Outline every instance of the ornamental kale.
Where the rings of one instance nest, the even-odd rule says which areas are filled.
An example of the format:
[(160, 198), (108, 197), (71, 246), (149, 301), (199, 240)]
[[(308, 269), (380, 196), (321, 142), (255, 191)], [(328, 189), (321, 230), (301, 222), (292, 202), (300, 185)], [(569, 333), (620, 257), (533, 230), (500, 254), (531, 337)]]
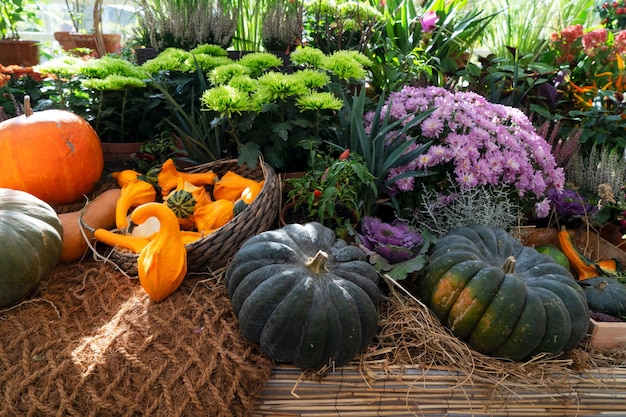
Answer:
[[(404, 87), (401, 91), (391, 93), (386, 103), (392, 120), (399, 120), (433, 109), (432, 113), (409, 132), (420, 143), (432, 141), (430, 148), (417, 159), (390, 172), (389, 179), (405, 172), (418, 169), (438, 172), (433, 183), (442, 193), (448, 188), (446, 180), (448, 175), (462, 188), (471, 188), (479, 186), (493, 186), (508, 189), (520, 202), (522, 206), (534, 204), (537, 217), (546, 217), (550, 210), (548, 191), (553, 189), (560, 193), (563, 188), (565, 177), (563, 169), (557, 166), (549, 144), (536, 131), (529, 119), (518, 109), (488, 102), (483, 96), (470, 92), (451, 92), (439, 87)], [(407, 177), (396, 181), (391, 192), (392, 196), (419, 190), (416, 186), (414, 177)], [(372, 112), (366, 116), (367, 127), (371, 126)]]
[(553, 203), (556, 214), (560, 219), (565, 221), (591, 217), (597, 212), (597, 206), (593, 204), (578, 191), (570, 189), (565, 189), (562, 193), (558, 193), (556, 190), (552, 189), (548, 192), (548, 197)]
[(396, 219), (391, 223), (387, 223), (376, 217), (366, 216), (362, 218), (361, 233), (357, 235), (358, 240), (377, 270), (390, 276), (395, 279), (404, 279), (410, 273), (422, 269), (426, 260), (426, 253), (430, 239), (429, 235), (425, 237), (420, 231), (406, 222)]

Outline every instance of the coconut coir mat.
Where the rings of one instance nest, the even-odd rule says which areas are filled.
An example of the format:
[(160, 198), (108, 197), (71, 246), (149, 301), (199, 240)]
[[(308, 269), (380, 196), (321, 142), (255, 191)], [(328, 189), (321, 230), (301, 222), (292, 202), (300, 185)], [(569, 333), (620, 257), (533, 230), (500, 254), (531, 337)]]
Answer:
[(184, 280), (182, 287), (161, 303), (152, 303), (137, 281), (126, 276), (107, 263), (84, 260), (79, 263), (59, 266), (43, 280), (36, 293), (25, 302), (0, 312), (0, 416), (171, 416), (248, 416), (271, 371), (273, 364), (240, 336), (235, 316), (228, 301), (225, 288), (218, 277), (208, 275)]

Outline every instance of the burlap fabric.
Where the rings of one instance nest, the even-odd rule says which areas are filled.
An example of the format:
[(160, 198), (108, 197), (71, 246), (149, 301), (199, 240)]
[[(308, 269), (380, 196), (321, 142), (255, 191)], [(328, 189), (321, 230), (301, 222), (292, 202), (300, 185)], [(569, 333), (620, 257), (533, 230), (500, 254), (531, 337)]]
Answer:
[(151, 302), (136, 279), (129, 279), (109, 264), (89, 260), (58, 267), (41, 284), (36, 294), (18, 306), (0, 311), (0, 416), (165, 416), (169, 417), (184, 416), (245, 416), (250, 415), (254, 402), (270, 375), (273, 364), (240, 336), (235, 316), (229, 304), (224, 286), (217, 277), (203, 276), (187, 278), (180, 289), (161, 303)]

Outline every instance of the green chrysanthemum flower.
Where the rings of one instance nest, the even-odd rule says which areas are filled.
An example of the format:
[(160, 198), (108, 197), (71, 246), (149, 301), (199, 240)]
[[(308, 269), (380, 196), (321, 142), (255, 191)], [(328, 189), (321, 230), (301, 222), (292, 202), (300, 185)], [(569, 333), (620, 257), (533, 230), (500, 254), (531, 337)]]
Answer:
[(237, 75), (232, 78), (228, 84), (230, 86), (242, 91), (249, 93), (255, 93), (258, 89), (258, 82), (254, 79), (247, 75)]
[(204, 54), (216, 57), (226, 57), (228, 53), (225, 49), (218, 45), (210, 44), (203, 44), (197, 46), (189, 52), (192, 54)]
[(326, 73), (311, 69), (306, 69), (293, 73), (293, 77), (297, 77), (300, 82), (309, 89), (314, 90), (324, 88), (330, 81), (330, 77)]
[(185, 61), (185, 67), (190, 71), (196, 71), (196, 65), (198, 65), (203, 72), (207, 72), (212, 70), (215, 68), (233, 63), (232, 60), (225, 56), (214, 56), (206, 54), (199, 53), (197, 54), (193, 54), (193, 56)]
[(252, 76), (258, 76), (273, 68), (278, 68), (283, 65), (283, 60), (273, 54), (266, 52), (256, 52), (245, 55), (237, 61), (239, 64), (250, 68), (252, 72)]
[(324, 53), (320, 50), (315, 48), (309, 47), (301, 47), (303, 48), (298, 48), (290, 54), (290, 58), (292, 62), (296, 65), (302, 65), (306, 67), (316, 68), (320, 68), (325, 57)]
[(233, 77), (237, 76), (246, 75), (250, 75), (251, 71), (248, 67), (236, 63), (224, 65), (214, 68), (208, 75), (209, 79), (213, 85), (221, 85), (228, 84)]
[(142, 79), (147, 77), (145, 70), (124, 59), (106, 56), (101, 58), (87, 61), (85, 63), (80, 69), (80, 73), (90, 78), (98, 78), (103, 79), (111, 75), (117, 75), (127, 77)]
[(235, 113), (240, 113), (244, 111), (249, 111), (251, 102), (249, 95), (245, 92), (239, 90), (230, 86), (223, 85), (205, 91), (201, 97), (201, 103), (205, 109), (215, 111), (223, 115), (229, 115)]
[(46, 62), (37, 66), (36, 69), (41, 75), (55, 75), (61, 78), (70, 78), (81, 72), (80, 69), (85, 63), (85, 61), (77, 57), (71, 56), (64, 56)]
[(303, 95), (308, 93), (308, 89), (297, 76), (275, 72), (271, 72), (259, 77), (258, 81), (260, 86), (257, 95), (263, 98), (263, 101), (272, 102), (280, 100), (284, 100), (290, 97)]
[(296, 104), (302, 111), (311, 110), (340, 110), (343, 105), (343, 101), (337, 98), (334, 94), (327, 92), (318, 92), (300, 97), (296, 100)]
[(343, 54), (333, 54), (332, 56), (326, 57), (323, 61), (323, 67), (334, 74), (341, 79), (345, 80), (356, 79), (358, 80), (366, 78), (367, 72), (363, 66), (352, 58)]
[(103, 79), (95, 79), (83, 80), (83, 86), (97, 90), (122, 90), (125, 88), (142, 88), (146, 86), (146, 84), (143, 80), (136, 78), (117, 75), (111, 75)]
[(342, 59), (353, 60), (362, 65), (366, 67), (373, 65), (373, 62), (364, 54), (358, 51), (354, 50), (340, 50), (334, 52), (331, 56), (331, 58), (338, 58)]

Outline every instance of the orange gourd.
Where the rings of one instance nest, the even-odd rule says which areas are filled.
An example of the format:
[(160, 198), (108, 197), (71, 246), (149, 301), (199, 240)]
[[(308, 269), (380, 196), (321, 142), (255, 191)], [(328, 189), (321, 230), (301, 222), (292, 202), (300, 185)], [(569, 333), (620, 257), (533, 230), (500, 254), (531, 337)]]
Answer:
[(228, 171), (215, 183), (213, 191), (213, 196), (215, 200), (224, 199), (229, 200), (234, 202), (242, 196), (242, 194), (246, 188), (250, 188), (249, 193), (255, 196), (260, 192), (262, 187), (263, 187), (264, 181), (256, 181), (242, 176), (233, 171)]
[(29, 99), (25, 98), (24, 114), (7, 120), (0, 123), (0, 187), (21, 190), (29, 193), (50, 204), (65, 204), (80, 201), (84, 195), (92, 191), (101, 177), (104, 166), (103, 154), (98, 136), (89, 123), (76, 114), (63, 110), (49, 110), (33, 112), (30, 106)]
[[(180, 178), (185, 182), (198, 186), (213, 185), (218, 178), (216, 174), (211, 171), (196, 173), (189, 173), (181, 171), (178, 171), (172, 159), (167, 159), (161, 166), (158, 172), (156, 179), (158, 185), (161, 189), (163, 195), (167, 195), (178, 186)], [(148, 173), (148, 177), (153, 179), (153, 173)]]
[[(79, 211), (59, 214), (58, 216), (61, 221), (63, 232), (62, 249), (60, 258), (60, 262), (72, 262), (77, 261), (84, 255), (88, 248), (88, 244), (81, 232), (80, 216), (82, 210), (82, 220), (87, 224), (95, 228), (109, 229), (115, 227), (115, 213), (117, 201), (121, 192), (120, 188), (115, 188), (103, 192), (95, 199), (87, 203), (86, 207)], [(91, 231), (83, 227), (86, 237), (92, 240), (93, 236)]]
[(221, 227), (234, 218), (234, 202), (222, 199), (210, 203), (200, 207), (194, 212), (193, 217), (196, 229), (200, 232), (207, 234)]
[(118, 183), (119, 187), (123, 187), (133, 180), (141, 176), (140, 172), (130, 169), (125, 169), (125, 170), (113, 172), (111, 175)]
[(152, 299), (157, 302), (162, 300), (174, 292), (180, 286), (187, 272), (187, 253), (181, 236), (177, 216), (163, 204), (153, 202), (144, 204), (136, 208), (131, 215), (131, 221), (136, 224), (141, 224), (149, 218), (155, 216), (161, 224), (159, 230), (145, 247), (141, 251), (137, 261), (137, 266), (140, 284)]
[(116, 227), (122, 229), (128, 226), (127, 214), (130, 209), (149, 202), (155, 202), (158, 193), (152, 184), (143, 180), (138, 177), (136, 177), (126, 183), (122, 188), (121, 194), (116, 207)]

